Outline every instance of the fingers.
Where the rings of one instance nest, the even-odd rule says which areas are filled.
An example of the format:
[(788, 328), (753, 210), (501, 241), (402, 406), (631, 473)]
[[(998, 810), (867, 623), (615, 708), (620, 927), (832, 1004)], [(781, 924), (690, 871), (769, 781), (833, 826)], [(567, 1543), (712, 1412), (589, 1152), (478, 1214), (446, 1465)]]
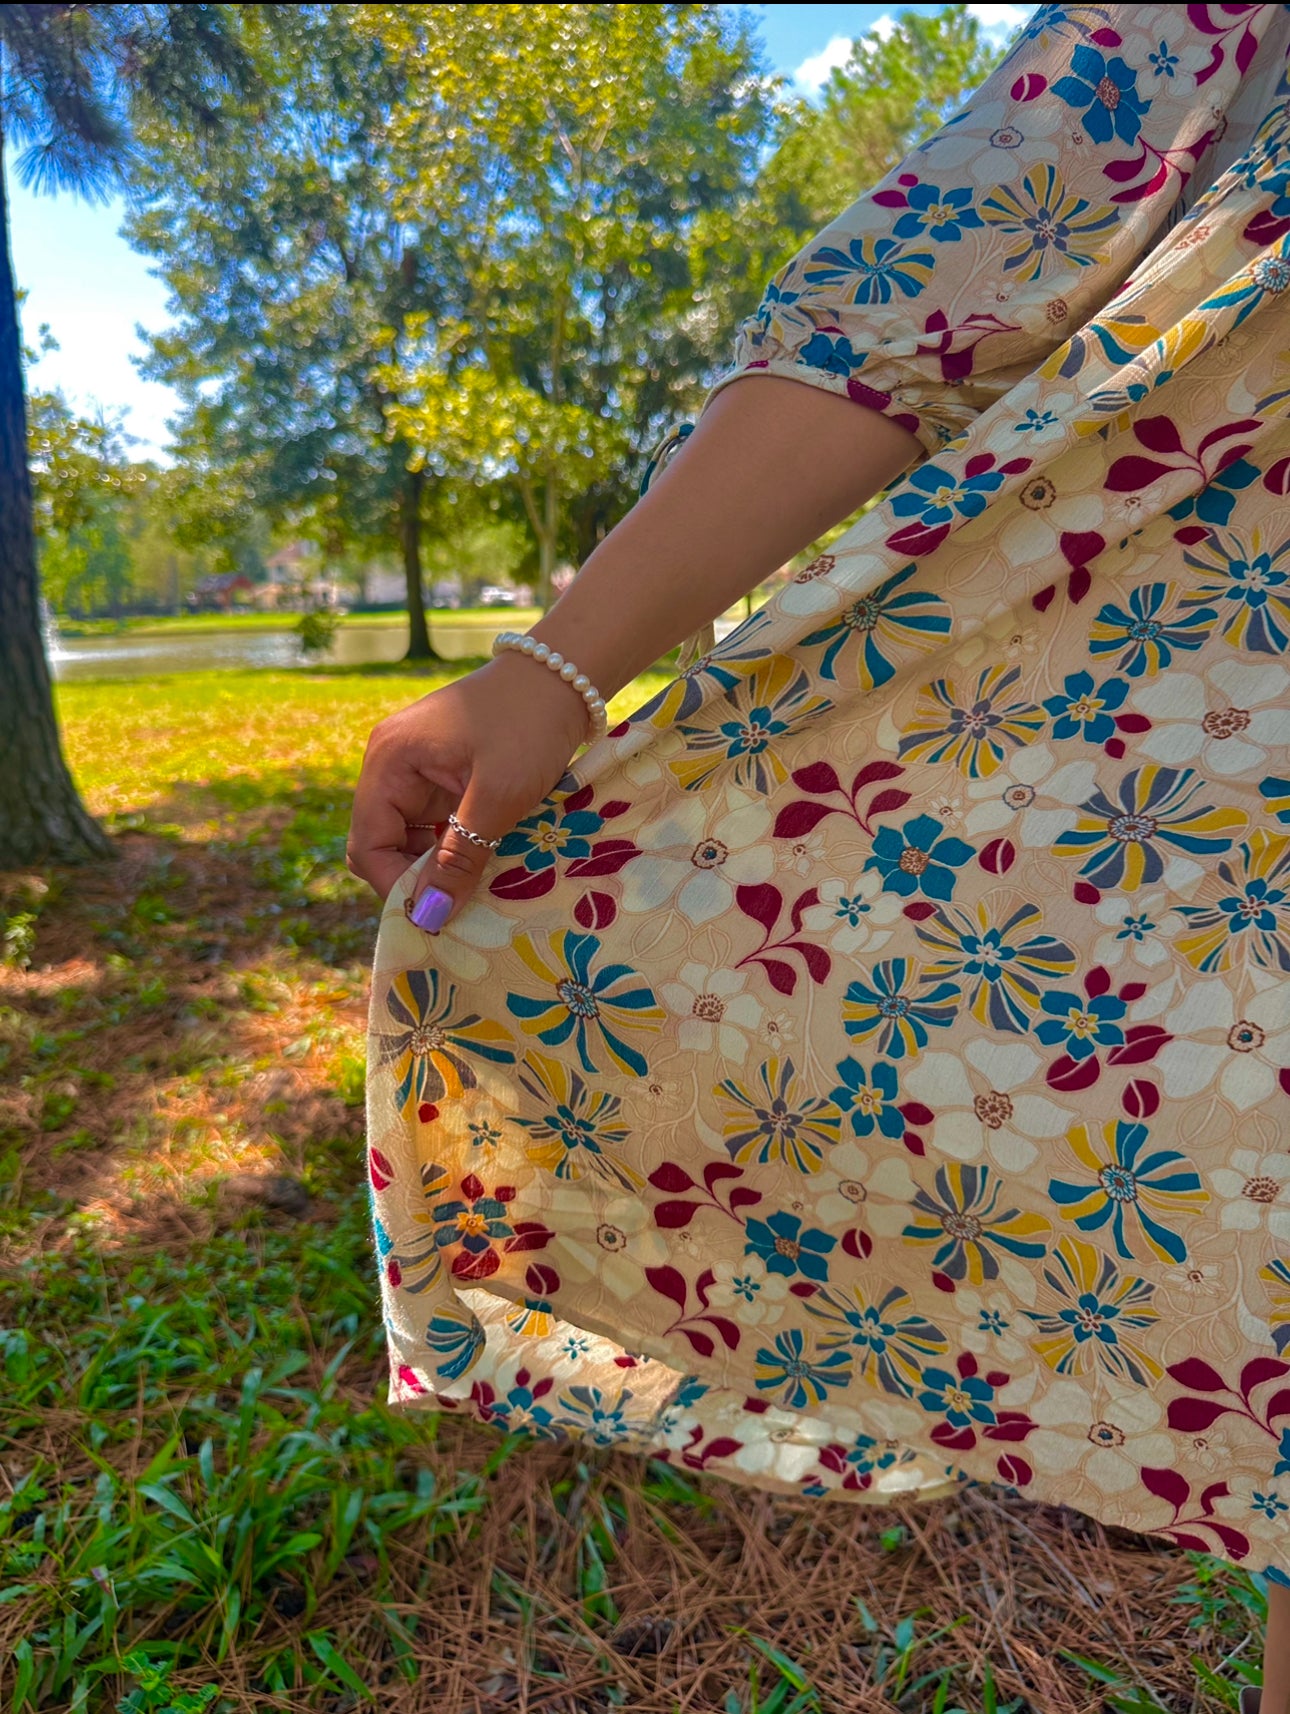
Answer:
[[(410, 919), (429, 932), (436, 933), (460, 910), (475, 889), (493, 850), (470, 840), (450, 826), (446, 828), (433, 854), (418, 880)], [(501, 809), (492, 794), (486, 794), (471, 776), (455, 815), (462, 825), (486, 841), (499, 838), (513, 826), (514, 816)]]

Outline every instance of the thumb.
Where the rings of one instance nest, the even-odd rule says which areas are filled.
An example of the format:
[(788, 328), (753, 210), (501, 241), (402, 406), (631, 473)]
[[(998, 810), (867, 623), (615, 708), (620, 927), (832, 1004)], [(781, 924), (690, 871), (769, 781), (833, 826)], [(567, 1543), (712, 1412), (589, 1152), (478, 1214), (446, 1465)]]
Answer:
[(513, 825), (513, 819), (500, 812), (495, 798), (490, 801), (472, 777), (453, 816), (457, 825), (446, 824), (440, 840), (418, 879), (410, 919), (428, 933), (436, 933), (459, 912), (474, 891), (497, 841)]

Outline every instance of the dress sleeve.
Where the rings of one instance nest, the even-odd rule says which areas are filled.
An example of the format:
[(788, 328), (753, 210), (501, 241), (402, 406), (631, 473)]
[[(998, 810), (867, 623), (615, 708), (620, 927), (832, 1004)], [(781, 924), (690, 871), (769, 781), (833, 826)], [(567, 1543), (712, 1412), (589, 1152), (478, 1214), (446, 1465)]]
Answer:
[(999, 398), (1110, 299), (1145, 252), (1183, 214), (1188, 187), (1202, 188), (1259, 106), (1262, 85), (1274, 92), (1286, 58), (1287, 6), (1151, 5), (1120, 7), (1042, 5), (1010, 53), (966, 107), (800, 251), (770, 282), (758, 312), (740, 328), (733, 366), (708, 397), (745, 375), (768, 374), (799, 380), (889, 414), (933, 452)]

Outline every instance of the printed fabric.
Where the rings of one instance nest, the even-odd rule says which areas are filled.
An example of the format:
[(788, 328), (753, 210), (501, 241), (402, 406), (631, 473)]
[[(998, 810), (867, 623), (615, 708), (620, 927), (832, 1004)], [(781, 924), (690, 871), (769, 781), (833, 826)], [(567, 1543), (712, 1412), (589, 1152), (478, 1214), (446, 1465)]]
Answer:
[(772, 282), (720, 385), (786, 375), (891, 415), (917, 435), (925, 454), (832, 548), (576, 764), (549, 800), (505, 837), (471, 906), (434, 939), (406, 919), (407, 880), (388, 901), (378, 945), (371, 1023), (368, 1166), (395, 1407), (452, 1410), (543, 1439), (577, 1436), (783, 1493), (884, 1503), (985, 1480), (1290, 1581), (1290, 240), (1286, 6), (1043, 7), (973, 102), (804, 249)]

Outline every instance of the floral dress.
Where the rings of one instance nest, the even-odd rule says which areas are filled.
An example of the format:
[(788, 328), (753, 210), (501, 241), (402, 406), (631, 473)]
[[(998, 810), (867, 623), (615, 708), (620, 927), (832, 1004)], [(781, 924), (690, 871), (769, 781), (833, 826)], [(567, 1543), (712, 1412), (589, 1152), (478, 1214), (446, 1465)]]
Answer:
[(784, 1493), (884, 1503), (986, 1480), (1290, 1580), (1290, 177), (1286, 6), (1043, 7), (973, 102), (788, 263), (741, 335), (730, 380), (778, 374), (846, 396), (910, 428), (926, 453), (834, 546), (650, 703), (578, 759), (551, 798), (504, 839), (472, 904), (435, 939), (406, 919), (407, 882), (388, 901), (378, 945), (371, 1028), (368, 1159), (395, 1407), (457, 1410), (543, 1439), (579, 1436)]

